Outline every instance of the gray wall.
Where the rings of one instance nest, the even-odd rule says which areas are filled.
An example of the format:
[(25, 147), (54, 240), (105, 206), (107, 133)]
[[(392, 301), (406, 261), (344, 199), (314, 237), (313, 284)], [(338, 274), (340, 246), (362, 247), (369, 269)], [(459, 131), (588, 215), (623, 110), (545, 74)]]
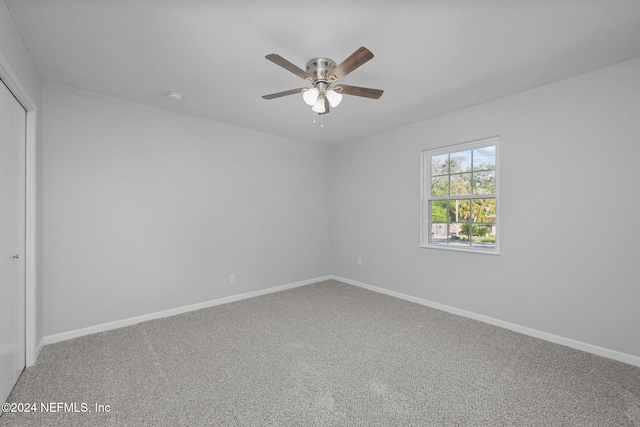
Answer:
[[(640, 295), (638, 230), (640, 149), (640, 60), (635, 60), (340, 146), (332, 150), (332, 272), (342, 277), (602, 347), (640, 356)], [(420, 151), (496, 135), (501, 136), (501, 256), (492, 256), (420, 248)], [(356, 257), (362, 257), (363, 266), (356, 266)]]
[(36, 177), (36, 202), (37, 228), (36, 281), (36, 347), (43, 337), (43, 315), (42, 254), (42, 235), (38, 232), (42, 227), (42, 212), (39, 208), (42, 198), (42, 166), (41, 162), (42, 142), (42, 110), (43, 86), (37, 70), (22, 42), (22, 38), (14, 24), (6, 5), (5, 1), (0, 1), (0, 53), (7, 62), (11, 70), (17, 77), (21, 85), (36, 105), (36, 160), (37, 164)]
[[(44, 218), (45, 336), (155, 312), (330, 274), (329, 148), (309, 144), (83, 92), (47, 83), (44, 90)], [(236, 274), (236, 284), (228, 284), (229, 273)]]

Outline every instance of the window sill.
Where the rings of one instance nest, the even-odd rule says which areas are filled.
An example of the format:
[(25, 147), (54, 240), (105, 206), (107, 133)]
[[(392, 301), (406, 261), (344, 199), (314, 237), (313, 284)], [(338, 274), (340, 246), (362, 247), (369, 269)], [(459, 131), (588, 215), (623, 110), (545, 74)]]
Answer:
[(477, 254), (499, 256), (500, 254), (499, 249), (475, 249), (462, 247), (439, 245), (421, 245), (420, 248), (429, 249), (448, 251), (473, 253)]

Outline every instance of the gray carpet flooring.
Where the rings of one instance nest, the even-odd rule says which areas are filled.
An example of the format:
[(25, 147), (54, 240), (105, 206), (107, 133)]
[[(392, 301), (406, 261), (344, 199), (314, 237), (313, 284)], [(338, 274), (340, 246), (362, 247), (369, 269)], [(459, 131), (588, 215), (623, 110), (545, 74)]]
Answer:
[[(55, 403), (76, 403), (78, 411), (86, 404), (87, 412), (65, 412), (6, 413), (0, 417), (0, 426), (640, 426), (640, 368), (632, 366), (338, 282), (328, 281), (44, 346), (37, 363), (23, 373), (8, 402)], [(110, 412), (95, 412), (95, 405), (109, 405)]]

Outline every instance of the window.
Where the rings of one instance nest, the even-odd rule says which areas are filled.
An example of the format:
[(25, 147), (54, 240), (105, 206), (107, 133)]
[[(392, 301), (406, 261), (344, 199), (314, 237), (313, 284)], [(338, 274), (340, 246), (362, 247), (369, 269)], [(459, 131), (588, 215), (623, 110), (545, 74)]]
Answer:
[(422, 216), (422, 234), (421, 247), (495, 254), (499, 254), (499, 190), (498, 137), (433, 150), (423, 151)]

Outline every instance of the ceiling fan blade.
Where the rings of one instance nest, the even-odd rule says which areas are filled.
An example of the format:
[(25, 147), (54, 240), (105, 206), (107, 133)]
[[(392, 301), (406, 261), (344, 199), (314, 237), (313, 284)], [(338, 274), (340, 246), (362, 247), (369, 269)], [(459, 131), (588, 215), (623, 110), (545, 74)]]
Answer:
[(330, 111), (330, 104), (327, 98), (325, 96), (324, 101), (325, 113), (318, 113), (321, 115), (328, 114)]
[(361, 47), (352, 54), (341, 63), (333, 69), (328, 78), (330, 82), (335, 82), (341, 79), (374, 57), (374, 55), (366, 47)]
[(263, 97), (261, 98), (268, 100), (272, 99), (286, 96), (301, 93), (308, 88), (297, 88), (299, 89), (294, 89), (286, 91), (270, 94), (261, 96)]
[(384, 90), (361, 87), (345, 85), (341, 84), (334, 88), (337, 92), (348, 95), (364, 97), (368, 98), (377, 99), (383, 94)]
[(302, 78), (311, 82), (314, 82), (314, 77), (310, 74), (295, 65), (287, 60), (276, 54), (270, 54), (265, 56), (266, 59), (280, 66)]

